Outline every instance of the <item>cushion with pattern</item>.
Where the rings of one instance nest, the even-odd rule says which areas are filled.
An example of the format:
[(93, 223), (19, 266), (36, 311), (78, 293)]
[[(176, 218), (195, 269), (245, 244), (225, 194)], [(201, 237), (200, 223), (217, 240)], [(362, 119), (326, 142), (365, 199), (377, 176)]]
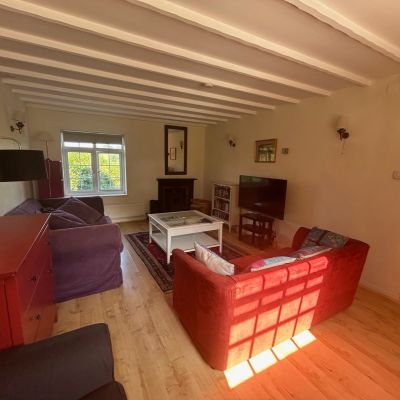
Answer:
[(274, 257), (260, 260), (253, 262), (250, 266), (250, 272), (254, 272), (285, 264), (297, 261), (296, 258), (289, 256), (276, 256), (278, 257)]
[(293, 253), (289, 254), (290, 257), (293, 257), (300, 260), (306, 259), (329, 251), (333, 248), (325, 246), (311, 246), (309, 247), (304, 247), (300, 249)]
[(313, 227), (305, 239), (301, 247), (302, 248), (306, 247), (319, 246), (326, 246), (332, 248), (339, 248), (344, 246), (348, 242), (349, 238), (337, 233), (321, 229), (317, 227)]

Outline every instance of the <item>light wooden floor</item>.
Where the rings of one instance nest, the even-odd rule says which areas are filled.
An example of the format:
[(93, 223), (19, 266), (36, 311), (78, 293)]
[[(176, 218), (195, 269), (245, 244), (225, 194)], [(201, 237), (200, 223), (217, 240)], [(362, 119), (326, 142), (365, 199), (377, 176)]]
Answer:
[[(122, 257), (124, 283), (121, 288), (58, 304), (58, 321), (55, 326), (54, 335), (96, 322), (106, 322), (110, 328), (115, 358), (116, 377), (125, 387), (129, 400), (152, 399), (275, 399), (279, 400), (288, 399), (368, 399), (373, 400), (400, 399), (400, 306), (378, 295), (363, 289), (358, 291), (354, 304), (350, 309), (311, 329), (316, 340), (233, 389), (228, 388), (224, 373), (211, 369), (201, 358), (180, 324), (171, 306), (171, 295), (163, 294), (127, 241)], [(120, 225), (124, 233), (147, 230), (147, 222), (133, 222)]]

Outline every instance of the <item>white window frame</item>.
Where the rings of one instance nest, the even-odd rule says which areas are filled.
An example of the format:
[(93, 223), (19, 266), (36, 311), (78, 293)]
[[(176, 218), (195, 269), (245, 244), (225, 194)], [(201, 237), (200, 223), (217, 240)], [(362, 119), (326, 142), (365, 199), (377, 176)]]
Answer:
[[(96, 195), (101, 196), (119, 196), (127, 194), (126, 175), (126, 168), (125, 145), (123, 136), (121, 134), (122, 144), (122, 149), (96, 148), (96, 143), (93, 143), (93, 148), (67, 146), (64, 146), (64, 139), (62, 134), (61, 137), (62, 165), (64, 180), (64, 191), (66, 195), (83, 197)], [(91, 153), (93, 184), (93, 191), (72, 191), (70, 187), (69, 167), (68, 160), (68, 152), (80, 152)], [(99, 153), (114, 154), (120, 154), (120, 160), (121, 190), (100, 190), (99, 185), (100, 181), (99, 176), (100, 172), (99, 167)], [(100, 132), (98, 135), (102, 135)], [(89, 141), (84, 143), (90, 143)]]

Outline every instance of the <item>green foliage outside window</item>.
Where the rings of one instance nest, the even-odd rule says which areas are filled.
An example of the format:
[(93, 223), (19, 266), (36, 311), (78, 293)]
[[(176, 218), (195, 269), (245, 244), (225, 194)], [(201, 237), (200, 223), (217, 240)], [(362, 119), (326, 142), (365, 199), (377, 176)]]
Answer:
[[(89, 152), (80, 152), (68, 151), (68, 161), (70, 185), (70, 190), (74, 192), (87, 191), (93, 191), (94, 187), (92, 163), (92, 154)], [(98, 153), (99, 188), (101, 190), (108, 191), (121, 190), (122, 186), (120, 168), (120, 155), (112, 153)]]

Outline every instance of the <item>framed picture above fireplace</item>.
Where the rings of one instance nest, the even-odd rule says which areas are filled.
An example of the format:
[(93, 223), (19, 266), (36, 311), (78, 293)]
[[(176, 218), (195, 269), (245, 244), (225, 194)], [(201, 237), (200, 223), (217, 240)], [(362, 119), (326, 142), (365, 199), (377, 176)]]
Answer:
[(164, 152), (165, 166), (165, 175), (183, 175), (187, 174), (187, 128), (179, 126), (165, 125), (165, 148)]

